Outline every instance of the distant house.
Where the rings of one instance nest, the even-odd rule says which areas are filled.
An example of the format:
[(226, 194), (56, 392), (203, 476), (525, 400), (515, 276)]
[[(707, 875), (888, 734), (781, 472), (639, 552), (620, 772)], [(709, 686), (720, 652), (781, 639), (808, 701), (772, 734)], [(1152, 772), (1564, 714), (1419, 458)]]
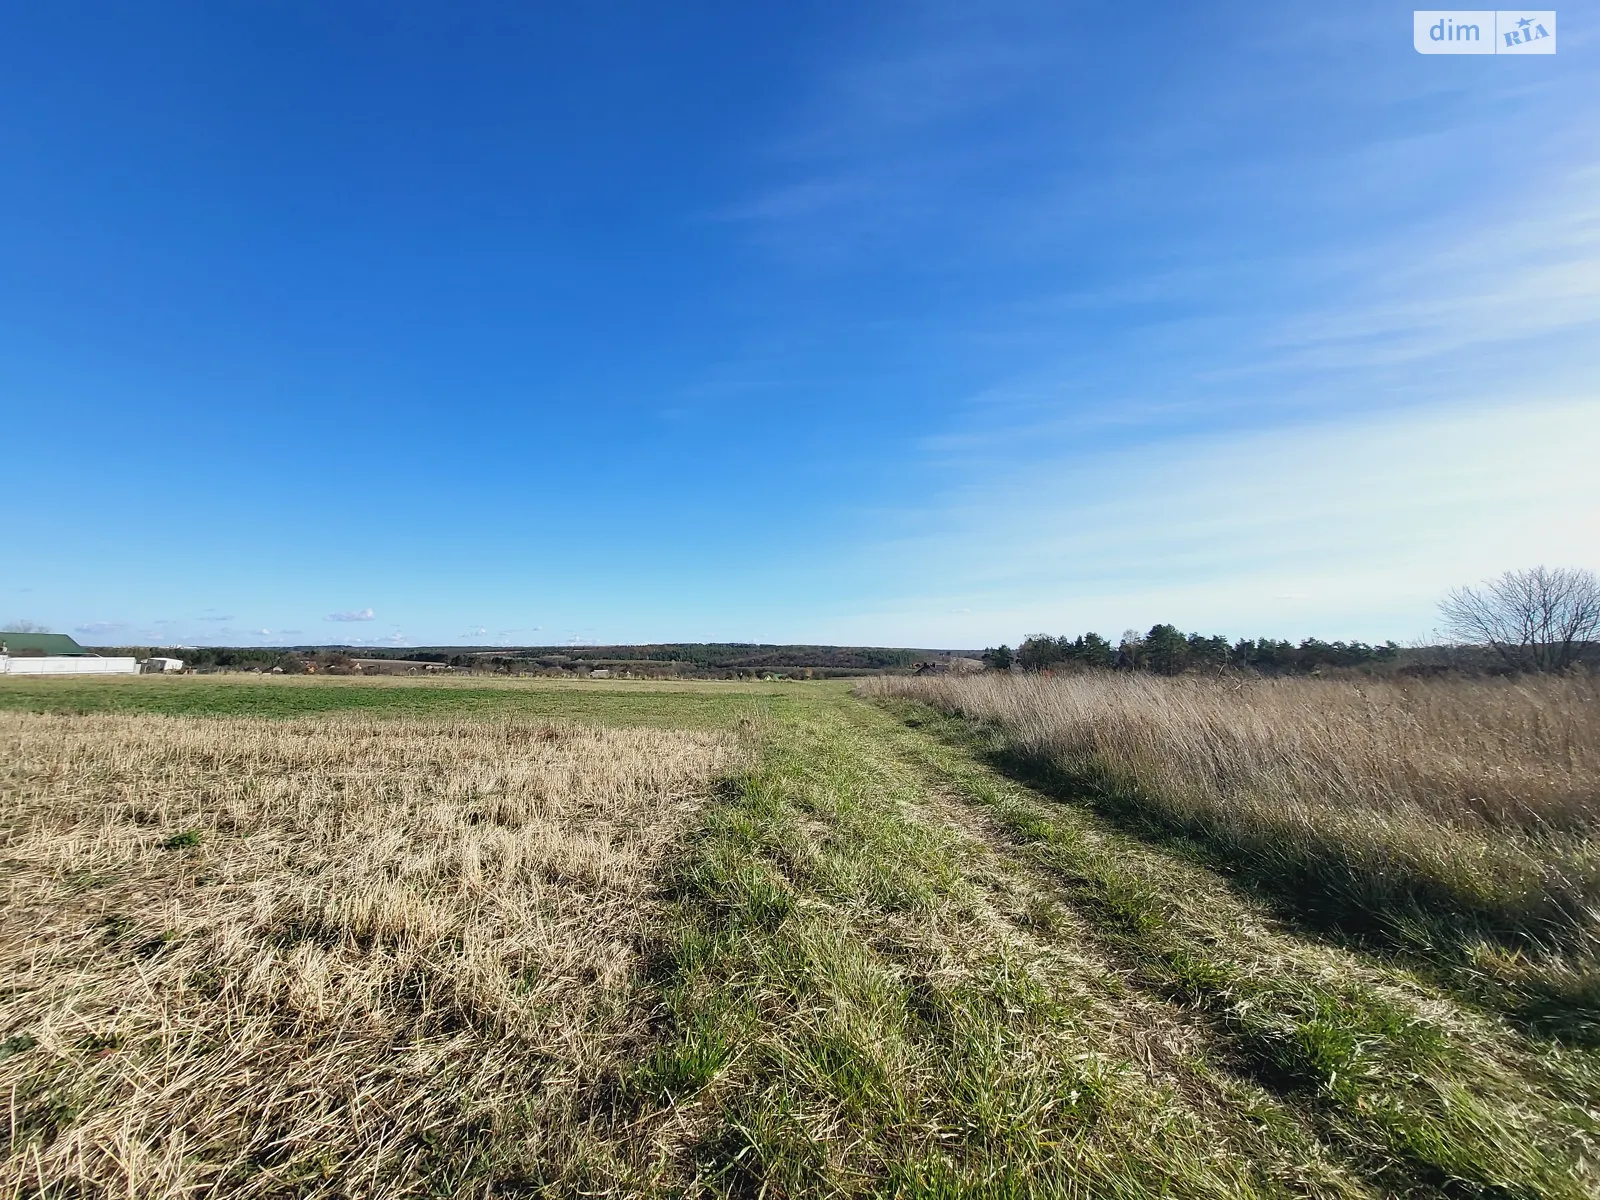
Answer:
[(354, 668), (364, 674), (425, 674), (446, 672), (450, 670), (447, 664), (425, 660), (375, 659), (364, 658), (352, 660)]
[(140, 671), (138, 660), (132, 657), (104, 657), (84, 648), (68, 635), (9, 631), (0, 631), (0, 674), (29, 675), (135, 674)]
[(591, 670), (590, 675), (591, 678), (600, 679), (610, 678), (611, 672), (609, 669), (601, 668)]

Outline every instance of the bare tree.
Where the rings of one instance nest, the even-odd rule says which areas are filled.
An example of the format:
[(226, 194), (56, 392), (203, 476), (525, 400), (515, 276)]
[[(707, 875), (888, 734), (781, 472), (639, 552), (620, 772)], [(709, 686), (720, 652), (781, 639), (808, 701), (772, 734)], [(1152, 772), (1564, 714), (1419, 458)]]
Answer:
[(52, 632), (47, 626), (30, 620), (22, 620), (18, 619), (7, 623), (1, 627), (7, 632), (20, 633), (39, 634)]
[(1563, 670), (1581, 655), (1587, 643), (1600, 639), (1600, 583), (1593, 572), (1585, 569), (1540, 567), (1506, 572), (1497, 579), (1485, 581), (1480, 588), (1463, 587), (1453, 590), (1440, 606), (1444, 627), (1451, 635), (1474, 644), (1492, 646), (1508, 664), (1518, 669), (1551, 672)]

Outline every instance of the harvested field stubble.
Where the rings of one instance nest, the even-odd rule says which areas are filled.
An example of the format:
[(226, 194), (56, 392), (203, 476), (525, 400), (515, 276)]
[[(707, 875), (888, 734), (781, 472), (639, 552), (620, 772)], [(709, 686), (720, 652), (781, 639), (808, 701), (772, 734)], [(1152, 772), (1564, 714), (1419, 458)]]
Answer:
[(591, 1165), (616, 1179), (647, 1168), (648, 1139), (618, 1138), (595, 1094), (641, 1033), (634, 958), (656, 910), (650, 889), (662, 857), (735, 749), (730, 735), (487, 721), (275, 721), (0, 713), (0, 824), (6, 880), (0, 937), (0, 1094), (8, 1097), (0, 1193), (190, 1195), (215, 1187), (235, 1195), (482, 1191), (494, 1179), (535, 1186)]

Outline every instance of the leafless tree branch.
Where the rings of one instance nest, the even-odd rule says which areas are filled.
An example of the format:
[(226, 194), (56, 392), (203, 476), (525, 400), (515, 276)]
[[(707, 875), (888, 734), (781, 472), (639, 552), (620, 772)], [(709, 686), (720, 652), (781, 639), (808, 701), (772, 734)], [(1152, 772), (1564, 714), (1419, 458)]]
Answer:
[(1477, 587), (1456, 587), (1439, 606), (1444, 627), (1451, 635), (1469, 643), (1493, 647), (1507, 664), (1516, 669), (1550, 672), (1562, 671), (1576, 661), (1587, 644), (1600, 639), (1600, 580), (1588, 569), (1539, 567), (1508, 572)]

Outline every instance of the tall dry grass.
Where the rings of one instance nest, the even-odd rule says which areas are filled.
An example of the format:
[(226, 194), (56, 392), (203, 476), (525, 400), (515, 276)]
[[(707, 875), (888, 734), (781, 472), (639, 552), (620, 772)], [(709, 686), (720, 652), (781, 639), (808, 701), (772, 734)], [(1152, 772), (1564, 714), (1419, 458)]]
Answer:
[(1003, 729), (1007, 753), (1057, 774), (1057, 782), (1137, 825), (1194, 838), (1311, 912), (1344, 924), (1375, 925), (1409, 940), (1490, 937), (1589, 954), (1600, 932), (1600, 858), (1591, 839), (1600, 823), (1600, 693), (1592, 679), (1360, 681), (1309, 679), (1207, 679), (1088, 673), (1076, 675), (891, 678), (871, 682), (869, 694), (913, 699)]
[(0, 1194), (237, 1195), (484, 1194), (488, 1188), (544, 1187), (592, 1171), (613, 1178), (637, 1167), (647, 1140), (614, 1129), (594, 1094), (643, 1036), (634, 957), (655, 909), (648, 893), (662, 856), (731, 750), (727, 735), (493, 721), (241, 720), (0, 713), (0, 814), (5, 878), (0, 943), (0, 1125), (5, 1135)]

